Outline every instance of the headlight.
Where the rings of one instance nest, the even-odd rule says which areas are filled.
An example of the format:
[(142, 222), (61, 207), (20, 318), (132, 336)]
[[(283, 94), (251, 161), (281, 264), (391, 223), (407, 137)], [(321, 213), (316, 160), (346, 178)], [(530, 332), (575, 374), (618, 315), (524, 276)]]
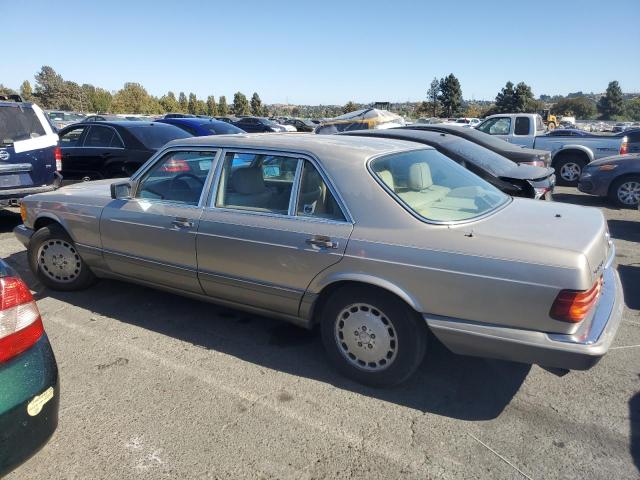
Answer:
[(609, 171), (613, 170), (618, 167), (617, 166), (616, 164), (606, 164), (598, 167), (598, 170), (603, 171)]

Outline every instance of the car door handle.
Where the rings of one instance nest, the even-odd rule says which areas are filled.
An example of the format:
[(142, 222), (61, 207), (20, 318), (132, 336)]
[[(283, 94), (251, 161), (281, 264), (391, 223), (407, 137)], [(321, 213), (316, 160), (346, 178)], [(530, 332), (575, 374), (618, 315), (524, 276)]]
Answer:
[(329, 237), (325, 236), (314, 236), (314, 237), (306, 239), (306, 243), (310, 245), (316, 246), (322, 248), (330, 248), (334, 249), (338, 247), (338, 243), (332, 241)]
[(183, 218), (176, 218), (170, 223), (174, 226), (178, 228), (191, 228), (194, 226), (194, 222), (187, 220), (189, 219)]

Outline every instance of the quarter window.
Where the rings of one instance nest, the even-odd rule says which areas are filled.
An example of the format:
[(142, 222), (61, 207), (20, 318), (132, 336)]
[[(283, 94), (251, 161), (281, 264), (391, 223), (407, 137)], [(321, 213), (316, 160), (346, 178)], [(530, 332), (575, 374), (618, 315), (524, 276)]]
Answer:
[(327, 186), (319, 172), (309, 161), (305, 160), (300, 185), (296, 213), (299, 216), (329, 219), (340, 221), (345, 221), (345, 218), (333, 195)]
[(239, 153), (229, 152), (225, 156), (216, 199), (216, 206), (226, 208), (283, 214), (288, 214), (296, 170), (300, 160), (296, 158), (276, 155)]
[(198, 205), (208, 175), (215, 157), (215, 152), (188, 151), (170, 152), (161, 158), (142, 179), (136, 195), (138, 198), (168, 201), (192, 205)]

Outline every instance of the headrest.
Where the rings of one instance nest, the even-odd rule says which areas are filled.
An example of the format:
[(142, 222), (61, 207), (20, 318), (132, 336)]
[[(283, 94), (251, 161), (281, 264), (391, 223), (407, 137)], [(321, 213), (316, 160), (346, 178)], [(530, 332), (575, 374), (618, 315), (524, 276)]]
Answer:
[(395, 191), (395, 185), (393, 177), (390, 171), (388, 170), (383, 170), (378, 173), (379, 178), (392, 190)]
[(231, 180), (232, 186), (237, 193), (244, 194), (254, 194), (261, 193), (266, 189), (262, 172), (260, 168), (252, 167), (247, 168), (240, 168), (233, 173)]
[(409, 189), (417, 191), (421, 191), (430, 187), (433, 185), (430, 168), (428, 164), (424, 162), (418, 162), (420, 163), (415, 163), (410, 166), (409, 175)]

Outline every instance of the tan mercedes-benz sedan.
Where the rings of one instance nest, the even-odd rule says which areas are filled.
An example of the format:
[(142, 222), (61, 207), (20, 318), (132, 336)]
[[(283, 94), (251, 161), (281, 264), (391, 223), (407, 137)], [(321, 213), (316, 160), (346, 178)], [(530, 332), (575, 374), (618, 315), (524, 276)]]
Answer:
[(296, 134), (251, 134), (180, 139), (166, 145), (128, 180), (87, 182), (28, 197), (23, 201), (23, 223), (14, 232), (27, 247), (30, 266), (42, 282), (52, 289), (73, 290), (87, 287), (98, 277), (131, 281), (265, 315), (275, 316), (308, 328), (319, 322), (328, 357), (343, 373), (365, 384), (384, 385), (399, 383), (410, 376), (424, 359), (429, 330), (453, 352), (573, 369), (588, 369), (607, 352), (621, 320), (622, 290), (613, 262), (614, 250), (604, 218), (598, 209), (509, 197), (431, 147), (402, 140)]

